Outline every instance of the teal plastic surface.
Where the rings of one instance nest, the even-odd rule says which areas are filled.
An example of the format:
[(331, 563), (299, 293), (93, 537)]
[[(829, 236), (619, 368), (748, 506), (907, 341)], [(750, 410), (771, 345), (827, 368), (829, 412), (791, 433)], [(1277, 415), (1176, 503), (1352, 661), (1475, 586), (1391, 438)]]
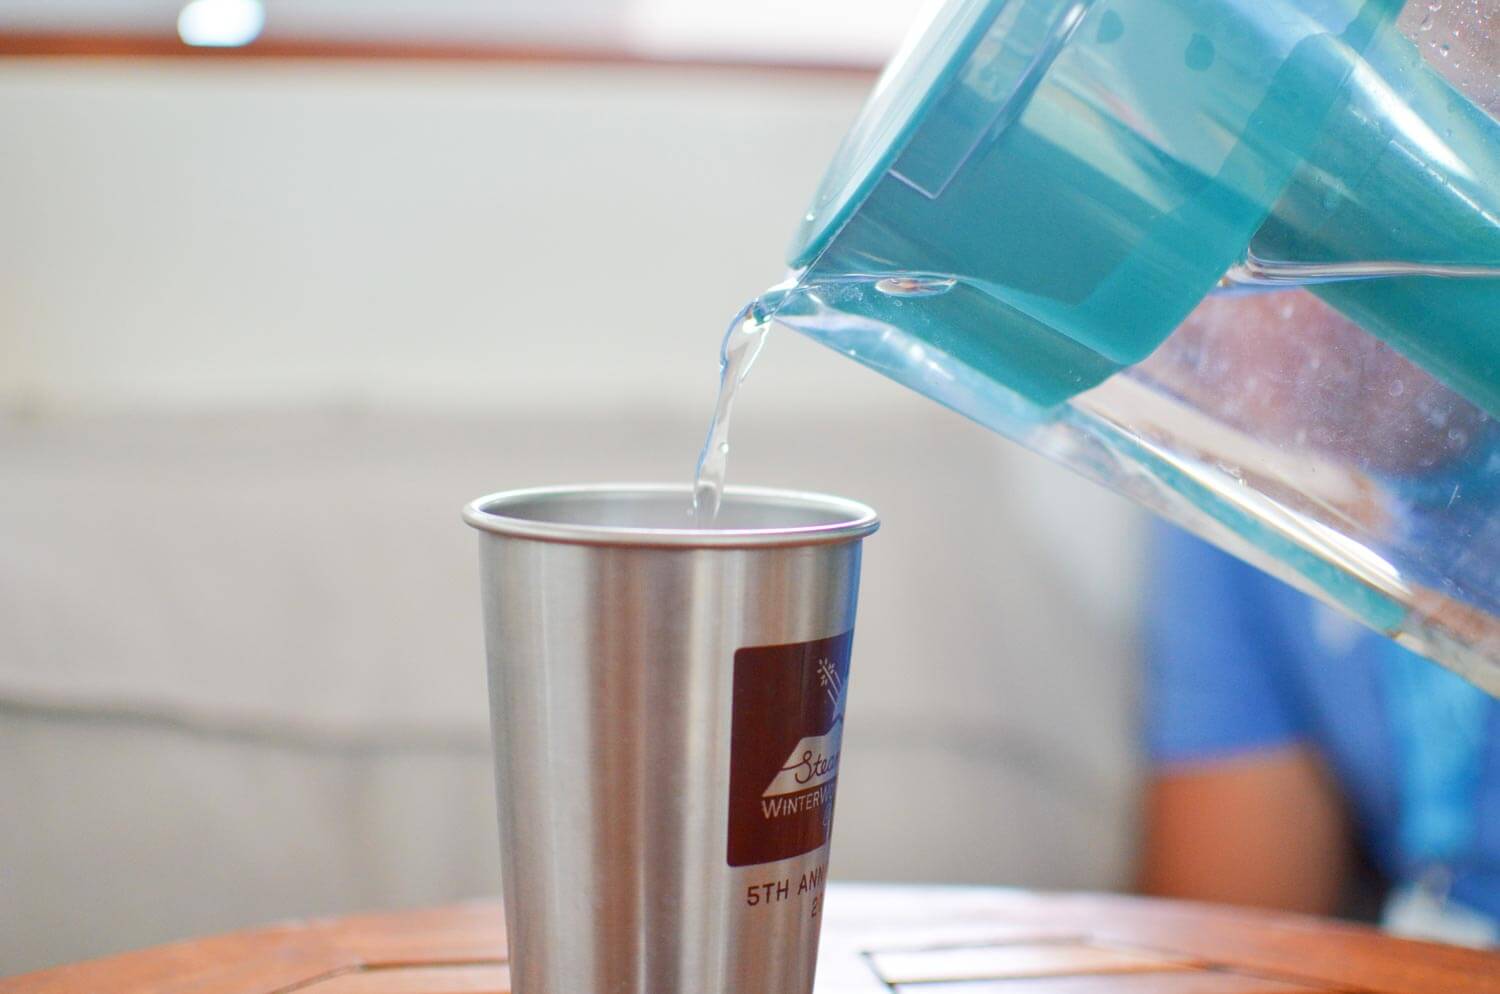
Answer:
[[(1500, 125), (1428, 68), (1411, 42), (1391, 29), (1365, 50), (1366, 66), (1342, 92), (1315, 147), (1250, 247), (1258, 257), (1316, 264), (1374, 259), (1500, 271)], [(1309, 289), (1492, 415), (1500, 415), (1500, 278), (1407, 277), (1327, 283)]]
[[(960, 0), (943, 7), (930, 29), (888, 73), (833, 165), (789, 252), (804, 287), (863, 328), (896, 327), (1042, 408), (1053, 407), (1150, 354), (1248, 249), (1286, 261), (1406, 259), (1500, 265), (1500, 190), (1495, 123), (1430, 73), (1392, 26), (1400, 0)], [(1316, 292), (1477, 402), (1500, 410), (1500, 281), (1481, 278), (1430, 295), (1419, 277), (1323, 285)], [(1445, 177), (1431, 159), (1404, 154), (1386, 116), (1362, 105), (1395, 93), (1418, 118), (1440, 119), (1465, 168)], [(874, 281), (901, 273), (955, 278), (952, 292), (917, 298), (876, 291)], [(868, 276), (863, 287), (829, 286)], [(844, 350), (863, 359), (858, 340)]]
[(883, 72), (856, 123), (838, 148), (794, 239), (788, 264), (797, 269), (807, 266), (864, 200), (888, 169), (901, 149), (908, 145), (914, 126), (925, 118), (930, 103), (948, 90), (956, 72), (972, 58), (973, 49), (1006, 0), (957, 0), (932, 8), (932, 21), (916, 27)]

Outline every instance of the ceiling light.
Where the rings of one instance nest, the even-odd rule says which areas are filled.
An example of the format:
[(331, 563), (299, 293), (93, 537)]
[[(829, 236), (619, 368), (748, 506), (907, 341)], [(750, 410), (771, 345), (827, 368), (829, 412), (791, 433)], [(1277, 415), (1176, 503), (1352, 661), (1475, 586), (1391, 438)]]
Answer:
[(260, 35), (265, 23), (265, 10), (260, 0), (192, 0), (182, 8), (177, 21), (178, 33), (183, 42), (192, 46), (223, 47), (238, 47), (248, 44)]

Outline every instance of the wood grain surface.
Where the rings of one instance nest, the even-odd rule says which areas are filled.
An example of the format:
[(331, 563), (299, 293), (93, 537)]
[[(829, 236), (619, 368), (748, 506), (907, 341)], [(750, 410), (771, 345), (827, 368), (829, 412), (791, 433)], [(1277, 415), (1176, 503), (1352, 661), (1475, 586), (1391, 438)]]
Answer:
[[(819, 993), (894, 992), (898, 994), (1471, 994), (1500, 994), (1500, 954), (1392, 938), (1373, 930), (1313, 918), (1119, 896), (1051, 894), (981, 888), (834, 885), (829, 891), (819, 972)], [(0, 980), (0, 994), (476, 994), (510, 994), (503, 923), (498, 904), (476, 903), (446, 908), (295, 922), (149, 949)]]
[(626, 46), (592, 47), (454, 40), (327, 38), (283, 36), (272, 32), (245, 46), (224, 48), (186, 45), (169, 31), (155, 34), (0, 30), (0, 58), (72, 58), (179, 59), (227, 62), (297, 59), (336, 61), (422, 61), (533, 64), (565, 64), (655, 66), (827, 74), (873, 80), (881, 67), (877, 64), (781, 60), (751, 57), (674, 55), (633, 50)]

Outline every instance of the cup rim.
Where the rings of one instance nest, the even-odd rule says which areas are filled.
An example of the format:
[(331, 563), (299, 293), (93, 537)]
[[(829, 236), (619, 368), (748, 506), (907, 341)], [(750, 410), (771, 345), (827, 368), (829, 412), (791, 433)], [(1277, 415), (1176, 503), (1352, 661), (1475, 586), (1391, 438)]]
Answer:
[(501, 536), (571, 544), (630, 547), (707, 548), (750, 548), (776, 546), (804, 546), (858, 541), (880, 527), (876, 512), (865, 504), (837, 496), (784, 489), (744, 486), (725, 487), (725, 499), (751, 500), (757, 504), (798, 508), (826, 513), (828, 522), (781, 528), (704, 529), (694, 528), (638, 528), (540, 520), (504, 513), (507, 507), (542, 500), (558, 500), (581, 496), (656, 497), (667, 494), (680, 495), (685, 509), (689, 506), (692, 488), (687, 485), (648, 483), (602, 483), (596, 484), (543, 486), (502, 491), (479, 497), (463, 507), (463, 520), (474, 528)]

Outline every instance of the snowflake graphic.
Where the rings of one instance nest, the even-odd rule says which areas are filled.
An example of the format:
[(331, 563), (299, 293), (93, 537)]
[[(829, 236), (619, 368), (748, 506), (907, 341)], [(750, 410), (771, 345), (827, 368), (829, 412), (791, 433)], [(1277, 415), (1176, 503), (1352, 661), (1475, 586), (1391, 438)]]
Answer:
[(825, 691), (834, 705), (838, 706), (843, 690), (842, 681), (837, 671), (830, 663), (828, 659), (825, 657), (818, 660), (815, 665), (820, 685)]

